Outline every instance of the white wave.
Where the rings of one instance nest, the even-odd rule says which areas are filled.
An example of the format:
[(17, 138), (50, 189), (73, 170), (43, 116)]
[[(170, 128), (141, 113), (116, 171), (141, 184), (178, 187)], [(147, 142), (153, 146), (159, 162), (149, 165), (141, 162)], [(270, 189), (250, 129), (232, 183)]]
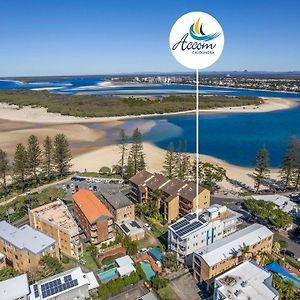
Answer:
[(59, 87), (49, 87), (35, 88), (29, 89), (32, 90), (38, 91), (45, 90), (52, 90), (63, 89), (64, 87), (65, 86), (61, 86)]

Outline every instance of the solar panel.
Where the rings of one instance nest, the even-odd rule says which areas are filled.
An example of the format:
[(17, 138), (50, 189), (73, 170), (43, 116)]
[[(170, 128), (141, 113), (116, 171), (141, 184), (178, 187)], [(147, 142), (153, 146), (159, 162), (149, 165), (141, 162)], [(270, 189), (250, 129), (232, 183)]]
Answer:
[(39, 297), (38, 285), (37, 287), (36, 283), (33, 287), (34, 291), (35, 298)]
[(73, 280), (72, 279), (71, 275), (66, 275), (68, 276), (64, 276), (64, 280), (65, 282), (69, 282)]
[(192, 213), (194, 214), (189, 214), (183, 217), (186, 219), (189, 221), (190, 221), (196, 218), (196, 213)]
[(125, 232), (126, 233), (130, 232), (130, 231), (127, 227), (126, 225), (122, 224), (121, 223), (121, 227)]
[(132, 226), (137, 228), (141, 228), (141, 227), (136, 221), (132, 221), (131, 224)]
[(201, 223), (197, 222), (193, 222), (195, 223), (192, 223), (178, 231), (177, 234), (180, 236), (182, 236), (196, 229), (201, 227)]
[(171, 228), (177, 231), (179, 229), (189, 224), (189, 223), (190, 222), (185, 219), (182, 220), (172, 225), (171, 224)]

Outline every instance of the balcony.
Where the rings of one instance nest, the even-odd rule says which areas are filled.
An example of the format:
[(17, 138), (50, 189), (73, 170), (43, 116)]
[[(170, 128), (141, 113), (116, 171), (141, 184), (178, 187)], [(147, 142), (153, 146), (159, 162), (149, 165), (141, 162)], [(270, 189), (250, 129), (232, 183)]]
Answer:
[(98, 233), (94, 231), (91, 231), (91, 237), (93, 238), (97, 238), (98, 237)]
[(97, 225), (91, 225), (90, 228), (90, 230), (94, 230), (93, 231), (97, 230)]

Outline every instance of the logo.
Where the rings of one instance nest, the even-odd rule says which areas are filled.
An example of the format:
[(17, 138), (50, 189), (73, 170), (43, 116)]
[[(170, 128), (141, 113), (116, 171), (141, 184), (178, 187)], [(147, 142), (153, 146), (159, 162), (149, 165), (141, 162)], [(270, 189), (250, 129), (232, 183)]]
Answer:
[(224, 43), (224, 36), (222, 28), (216, 19), (207, 13), (201, 12), (191, 12), (182, 16), (176, 21), (171, 30), (169, 39), (169, 43), (171, 51), (176, 60), (187, 68), (196, 69), (202, 69), (210, 66), (217, 61), (223, 51)]
[(207, 35), (203, 32), (203, 23), (200, 23), (200, 18), (198, 18), (198, 20), (193, 24), (191, 26), (189, 31), (191, 36), (196, 40), (203, 41), (209, 41), (214, 39), (217, 38), (220, 34), (221, 33), (217, 32)]

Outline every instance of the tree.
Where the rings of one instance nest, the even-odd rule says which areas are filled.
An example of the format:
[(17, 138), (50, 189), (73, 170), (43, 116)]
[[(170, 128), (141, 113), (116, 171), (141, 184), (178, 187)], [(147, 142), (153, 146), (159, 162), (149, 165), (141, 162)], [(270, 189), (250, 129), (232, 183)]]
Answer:
[(145, 156), (143, 150), (142, 137), (141, 133), (138, 128), (136, 128), (133, 133), (132, 138), (132, 143), (128, 158), (128, 173), (129, 177), (133, 176), (134, 175), (138, 172), (144, 170), (146, 166), (145, 161)]
[(186, 143), (184, 143), (180, 141), (179, 144), (179, 145), (175, 154), (175, 177), (176, 177), (180, 179), (187, 179), (185, 178), (189, 175), (190, 163), (190, 158), (188, 154), (186, 152)]
[(1, 184), (6, 194), (7, 190), (7, 180), (6, 180), (8, 173), (10, 170), (9, 161), (7, 157), (7, 153), (1, 149), (0, 150), (0, 172)]
[(293, 179), (292, 179), (294, 186), (294, 187), (296, 191), (299, 187), (300, 183), (300, 147), (300, 143), (298, 140), (299, 145), (297, 146), (299, 147), (297, 152), (296, 157), (295, 164), (295, 168), (293, 172)]
[(14, 179), (17, 183), (21, 185), (22, 190), (24, 190), (25, 189), (26, 177), (28, 169), (27, 160), (27, 153), (25, 148), (22, 144), (18, 144), (16, 147), (13, 164), (13, 175)]
[(297, 157), (299, 153), (300, 149), (300, 144), (299, 140), (295, 137), (291, 137), (290, 142), (288, 146), (281, 165), (281, 177), (284, 183), (285, 187), (287, 187), (290, 183), (292, 179), (293, 172), (296, 167)]
[(99, 173), (101, 175), (110, 175), (111, 173), (111, 169), (109, 167), (105, 166), (104, 166), (100, 168)]
[(59, 175), (62, 176), (68, 173), (71, 166), (70, 162), (72, 158), (71, 153), (69, 146), (68, 140), (64, 134), (57, 134), (54, 139), (54, 143), (53, 159), (57, 170)]
[(273, 244), (273, 248), (272, 249), (275, 254), (279, 254), (281, 247), (281, 245), (278, 241)]
[(41, 151), (38, 139), (35, 135), (30, 135), (28, 139), (27, 152), (28, 167), (29, 171), (33, 177), (36, 183), (37, 183), (38, 179), (37, 170), (41, 163), (41, 155), (42, 151)]
[(277, 240), (279, 241), (275, 242), (279, 244), (280, 248), (287, 248), (288, 246), (288, 242), (285, 240)]
[(243, 245), (243, 246), (240, 250), (241, 256), (243, 263), (247, 258), (248, 254), (251, 254), (250, 247), (248, 245), (244, 244)]
[(127, 254), (131, 256), (132, 255), (136, 255), (137, 253), (137, 243), (136, 241), (132, 241), (131, 237), (130, 237), (126, 235), (123, 239), (122, 242), (123, 247), (126, 249)]
[(178, 265), (177, 256), (175, 253), (171, 252), (172, 253), (167, 253), (167, 254), (163, 256), (163, 264), (164, 268), (167, 268), (171, 270), (171, 271), (175, 271)]
[(151, 282), (152, 282), (153, 289), (154, 288), (157, 290), (164, 288), (168, 285), (168, 279), (164, 278), (162, 278), (158, 275), (157, 274), (152, 278)]
[(98, 291), (98, 295), (100, 298), (101, 299), (107, 299), (110, 293), (110, 292), (107, 286), (103, 284), (99, 286)]
[(170, 179), (171, 179), (175, 176), (176, 168), (176, 154), (174, 150), (174, 146), (173, 143), (170, 143), (167, 151), (166, 154), (163, 167), (164, 171), (164, 175)]
[(63, 267), (58, 258), (50, 256), (51, 255), (46, 255), (42, 257), (40, 261), (40, 265), (41, 265), (43, 269), (48, 269), (48, 272), (52, 274), (53, 275), (59, 273), (63, 271)]
[(124, 176), (125, 160), (126, 153), (127, 149), (128, 136), (126, 134), (124, 129), (121, 129), (120, 132), (120, 143), (119, 147), (121, 152), (121, 158), (119, 163), (121, 167), (121, 174), (122, 178)]
[(269, 167), (269, 154), (264, 144), (259, 151), (256, 157), (255, 169), (254, 173), (254, 177), (256, 193), (258, 192), (261, 185), (266, 179), (268, 176), (270, 172)]
[[(212, 164), (207, 162), (200, 162), (199, 165), (199, 181), (200, 185), (206, 188), (211, 191), (214, 191), (218, 189), (218, 184), (223, 181), (226, 177), (226, 170), (223, 168), (217, 165)], [(196, 182), (196, 159), (194, 162), (193, 174), (194, 172), (194, 179)]]
[(6, 280), (14, 277), (18, 275), (19, 275), (19, 273), (11, 267), (10, 266), (7, 266), (3, 267), (0, 271), (0, 281)]
[(44, 157), (43, 164), (43, 170), (46, 175), (46, 176), (48, 179), (48, 181), (50, 181), (53, 173), (53, 147), (51, 138), (48, 136), (47, 136), (44, 141), (43, 146), (43, 159)]

